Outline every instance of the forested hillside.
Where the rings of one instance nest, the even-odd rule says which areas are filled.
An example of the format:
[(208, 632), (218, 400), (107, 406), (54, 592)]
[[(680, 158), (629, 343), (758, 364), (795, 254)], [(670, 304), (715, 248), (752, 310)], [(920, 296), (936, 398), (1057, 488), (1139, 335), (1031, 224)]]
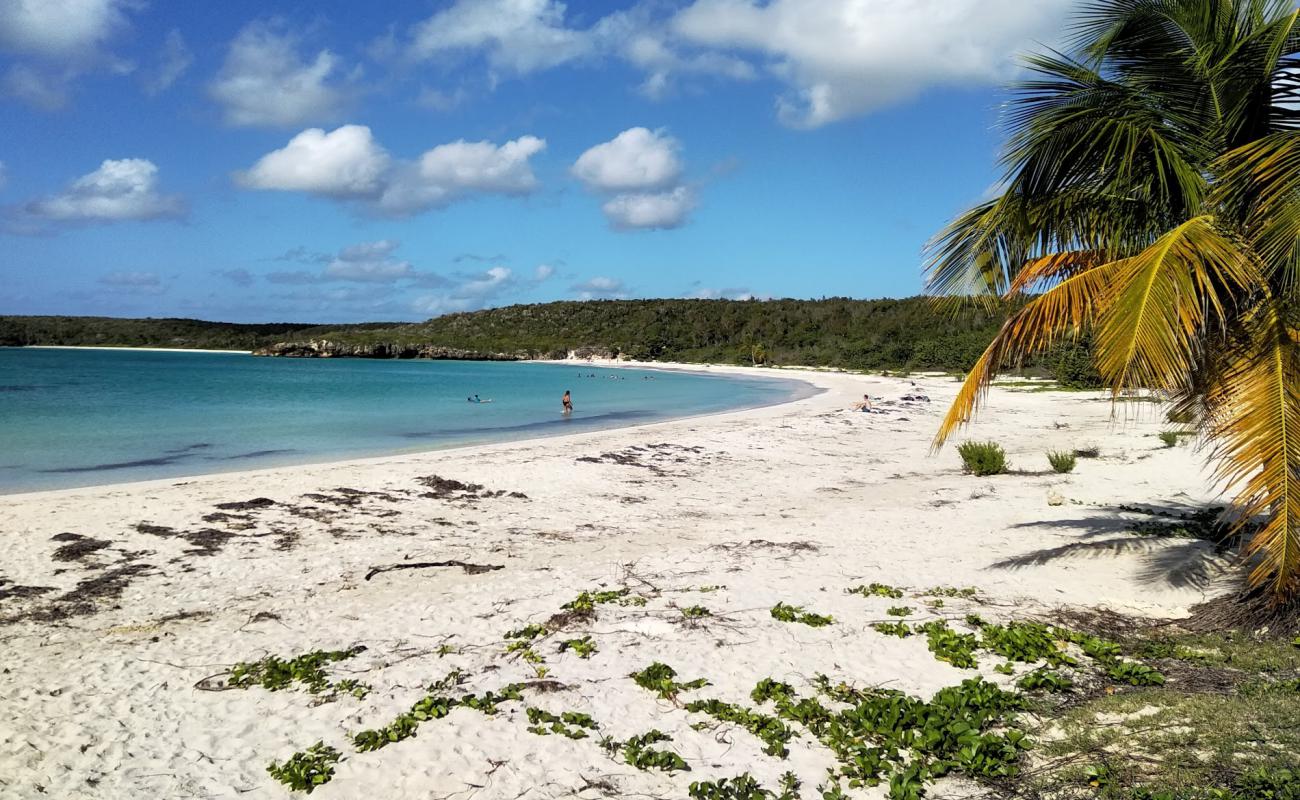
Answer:
[[(964, 371), (974, 363), (1005, 317), (1005, 310), (968, 306), (956, 311), (937, 308), (925, 297), (903, 299), (857, 300), (850, 299), (745, 301), (664, 299), (656, 300), (565, 301), (452, 314), (413, 324), (378, 323), (338, 326), (306, 326), (294, 324), (233, 324), (181, 319), (127, 319), (76, 317), (0, 317), (0, 345), (102, 345), (265, 350), (268, 354), (310, 356), (478, 358), (563, 358), (573, 351), (646, 360), (827, 366), (871, 370), (890, 369)], [(1094, 379), (1086, 346), (1059, 348), (1032, 365), (1072, 384), (1087, 384)]]
[(76, 346), (117, 346), (251, 350), (287, 338), (309, 338), (325, 331), (343, 331), (377, 327), (391, 327), (394, 323), (374, 323), (352, 326), (329, 325), (311, 326), (298, 323), (242, 324), (171, 318), (130, 319), (103, 317), (44, 316), (0, 316), (0, 346), (51, 345)]

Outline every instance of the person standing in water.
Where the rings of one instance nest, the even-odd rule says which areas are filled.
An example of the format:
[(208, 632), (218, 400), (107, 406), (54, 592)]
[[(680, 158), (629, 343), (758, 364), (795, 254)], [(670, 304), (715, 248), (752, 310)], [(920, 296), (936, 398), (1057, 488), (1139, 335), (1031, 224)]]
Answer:
[(562, 398), (563, 413), (568, 414), (573, 411), (573, 407), (569, 390), (566, 390)]

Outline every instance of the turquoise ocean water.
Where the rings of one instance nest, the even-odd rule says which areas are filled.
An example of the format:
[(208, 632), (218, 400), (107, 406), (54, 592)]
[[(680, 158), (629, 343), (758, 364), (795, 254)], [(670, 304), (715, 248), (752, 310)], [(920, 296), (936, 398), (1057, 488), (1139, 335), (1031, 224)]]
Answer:
[[(0, 493), (83, 486), (371, 456), (616, 427), (778, 402), (812, 393), (810, 386), (797, 381), (652, 370), (612, 369), (576, 364), (256, 358), (241, 354), (177, 352), (0, 348)], [(562, 417), (560, 398), (565, 390), (572, 391), (575, 413)], [(466, 402), (474, 394), (491, 403)]]

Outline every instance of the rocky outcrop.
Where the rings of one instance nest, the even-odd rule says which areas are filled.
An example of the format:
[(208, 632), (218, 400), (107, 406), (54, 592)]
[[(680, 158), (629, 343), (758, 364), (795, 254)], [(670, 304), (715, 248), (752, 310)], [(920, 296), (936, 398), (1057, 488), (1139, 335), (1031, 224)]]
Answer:
[(512, 361), (549, 357), (549, 354), (521, 350), (512, 352), (486, 352), (445, 347), (427, 343), (354, 343), (325, 340), (312, 340), (304, 342), (280, 342), (254, 351), (253, 355), (306, 358), (335, 358), (413, 359), (503, 361)]

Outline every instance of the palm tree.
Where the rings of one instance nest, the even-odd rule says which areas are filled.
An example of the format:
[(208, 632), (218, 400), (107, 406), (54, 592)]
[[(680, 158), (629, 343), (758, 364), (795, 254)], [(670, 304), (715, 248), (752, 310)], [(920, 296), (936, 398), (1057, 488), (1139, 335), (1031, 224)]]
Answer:
[(1263, 517), (1265, 521), (1245, 545), (1250, 587), (1276, 604), (1300, 597), (1300, 281), (1300, 27), (1291, 0), (1095, 0), (1079, 10), (1065, 51), (1027, 56), (1029, 77), (1015, 86), (1007, 109), (1003, 193), (955, 218), (929, 245), (928, 289), (949, 298), (979, 295), (1015, 300), (1015, 309), (970, 373), (941, 426), (935, 446), (970, 419), (996, 372), (1064, 340), (1090, 334), (1098, 370), (1114, 395), (1137, 386), (1161, 392), (1197, 419), (1221, 478), (1234, 491), (1238, 522)]

